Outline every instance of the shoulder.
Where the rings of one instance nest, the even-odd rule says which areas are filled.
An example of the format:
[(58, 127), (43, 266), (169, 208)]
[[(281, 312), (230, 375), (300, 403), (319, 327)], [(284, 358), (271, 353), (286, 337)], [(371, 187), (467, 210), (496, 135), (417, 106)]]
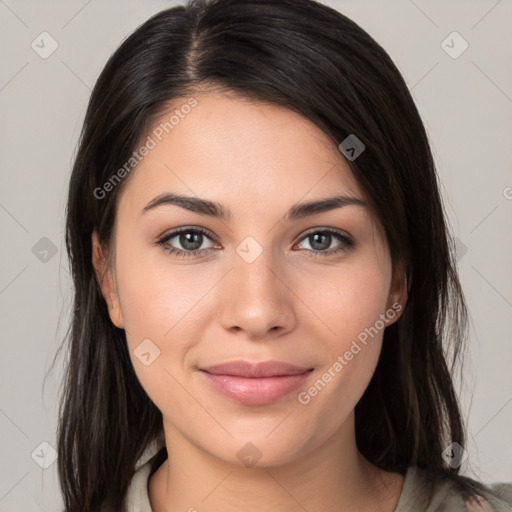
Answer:
[(123, 508), (122, 512), (153, 512), (149, 496), (149, 486), (150, 478), (166, 459), (167, 455), (166, 447), (163, 432), (161, 432), (146, 449), (135, 465), (134, 472), (125, 494)]
[(489, 485), (490, 491), (481, 502), (475, 501), (473, 500), (464, 502), (468, 511), (481, 511), (498, 512), (505, 511), (512, 512), (512, 482), (510, 483), (497, 483)]
[(132, 478), (125, 496), (125, 512), (152, 512), (152, 511), (149, 499), (148, 487), (148, 483), (152, 468), (152, 461), (148, 461), (136, 470)]
[(414, 511), (435, 512), (475, 512), (479, 511), (486, 512), (512, 512), (512, 483), (499, 483), (487, 485), (489, 491), (484, 494), (484, 499), (479, 502), (475, 500), (466, 500), (456, 485), (452, 480), (431, 480), (422, 469), (412, 466), (407, 469), (401, 496), (394, 512), (410, 512)]

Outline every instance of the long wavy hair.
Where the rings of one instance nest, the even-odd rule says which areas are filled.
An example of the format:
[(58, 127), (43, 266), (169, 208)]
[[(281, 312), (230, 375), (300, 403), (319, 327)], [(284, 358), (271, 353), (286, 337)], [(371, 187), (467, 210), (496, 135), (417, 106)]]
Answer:
[(368, 33), (341, 13), (313, 0), (191, 0), (186, 4), (157, 13), (125, 39), (106, 64), (95, 85), (87, 109), (69, 185), (65, 239), (74, 285), (73, 316), (64, 340), (67, 358), (58, 427), (58, 471), (66, 512), (123, 510), (126, 491), (141, 455), (163, 432), (162, 415), (140, 384), (131, 363), (124, 330), (113, 326), (92, 265), (92, 231), (97, 230), (101, 244), (109, 247), (115, 218), (117, 197), (126, 179), (99, 200), (97, 192), (131, 156), (153, 120), (173, 98), (190, 96), (208, 86), (238, 93), (244, 97), (283, 106), (299, 113), (318, 126), (337, 146), (351, 133), (363, 142), (366, 150), (354, 161), (346, 161), (383, 227), (388, 240), (394, 269), (403, 268), (408, 280), (408, 300), (399, 320), (385, 329), (381, 355), (375, 372), (355, 411), (357, 449), (378, 468), (405, 474), (408, 466), (418, 466), (433, 478), (453, 481), (465, 496), (477, 496), (488, 488), (462, 475), (444, 462), (441, 453), (453, 441), (465, 447), (465, 432), (452, 374), (460, 358), (467, 333), (467, 309), (457, 272), (453, 243), (439, 190), (439, 181), (426, 131), (404, 79), (387, 53)]

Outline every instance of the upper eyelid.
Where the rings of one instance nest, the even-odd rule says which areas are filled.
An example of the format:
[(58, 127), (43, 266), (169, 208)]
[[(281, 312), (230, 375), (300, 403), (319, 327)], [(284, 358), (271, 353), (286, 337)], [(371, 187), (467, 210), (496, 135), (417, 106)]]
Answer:
[(173, 238), (183, 232), (187, 232), (196, 231), (204, 234), (209, 237), (212, 241), (216, 241), (217, 239), (210, 231), (205, 228), (203, 228), (192, 226), (185, 226), (187, 227), (178, 228), (174, 229), (170, 232), (159, 237), (159, 241), (169, 240), (169, 239)]

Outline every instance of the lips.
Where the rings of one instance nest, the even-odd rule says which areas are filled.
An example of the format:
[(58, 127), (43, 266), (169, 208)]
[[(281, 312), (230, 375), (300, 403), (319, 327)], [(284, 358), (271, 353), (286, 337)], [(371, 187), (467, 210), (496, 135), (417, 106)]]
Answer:
[(202, 368), (200, 372), (205, 378), (208, 383), (215, 391), (228, 398), (244, 405), (268, 405), (288, 395), (307, 380), (313, 371), (313, 368), (308, 368), (277, 361), (270, 361), (255, 363), (244, 361), (236, 361), (223, 363), (218, 365)]
[(226, 375), (250, 378), (261, 378), (277, 376), (296, 375), (304, 374), (312, 368), (302, 367), (279, 361), (269, 361), (252, 363), (247, 361), (234, 361), (203, 368), (202, 370), (214, 375)]

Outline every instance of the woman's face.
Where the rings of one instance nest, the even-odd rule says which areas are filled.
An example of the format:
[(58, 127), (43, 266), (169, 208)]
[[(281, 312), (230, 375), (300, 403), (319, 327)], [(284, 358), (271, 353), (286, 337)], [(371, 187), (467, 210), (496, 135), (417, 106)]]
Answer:
[[(101, 285), (114, 323), (125, 330), (132, 363), (143, 387), (164, 416), (166, 441), (198, 448), (233, 464), (246, 464), (251, 456), (262, 464), (273, 465), (298, 458), (335, 436), (352, 432), (353, 409), (368, 385), (378, 361), (384, 327), (396, 321), (405, 298), (404, 283), (393, 278), (389, 250), (376, 222), (363, 202), (327, 208), (298, 208), (298, 205), (343, 196), (364, 201), (363, 194), (338, 149), (318, 127), (291, 110), (223, 95), (205, 94), (195, 96), (197, 103), (167, 131), (161, 129), (173, 112), (163, 114), (148, 134), (155, 142), (128, 179), (119, 196), (113, 241), (115, 252)], [(286, 376), (278, 367), (273, 378), (217, 376), (204, 372), (205, 367), (242, 360), (249, 362), (279, 361), (302, 368), (303, 375)], [(165, 200), (155, 203), (167, 193), (215, 203), (227, 216), (213, 215), (215, 209), (206, 207), (194, 211)], [(96, 269), (102, 269), (102, 256), (94, 234)], [(174, 102), (173, 110), (187, 103), (186, 98)]]

